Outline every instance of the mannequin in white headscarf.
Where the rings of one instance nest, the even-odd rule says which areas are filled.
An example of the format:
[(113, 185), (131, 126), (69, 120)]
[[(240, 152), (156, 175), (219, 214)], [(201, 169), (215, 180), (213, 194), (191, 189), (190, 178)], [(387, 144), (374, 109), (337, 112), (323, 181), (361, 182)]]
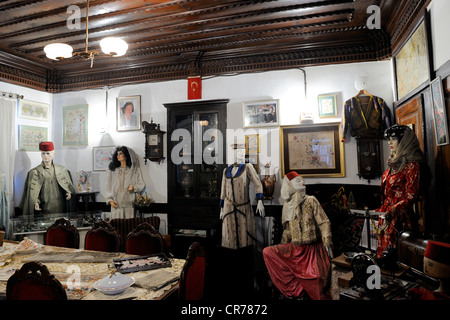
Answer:
[(282, 294), (288, 297), (295, 297), (300, 298), (308, 296), (311, 300), (323, 300), (330, 299), (329, 284), (329, 276), (331, 271), (332, 245), (331, 223), (322, 208), (318, 200), (313, 196), (306, 195), (304, 180), (294, 171), (287, 174), (284, 178), (281, 190), (281, 196), (284, 201), (282, 212), (283, 235), (280, 244), (267, 247), (263, 250), (263, 256), (272, 281)]
[(118, 218), (134, 218), (134, 209), (133, 205), (135, 198), (135, 193), (141, 192), (146, 187), (142, 177), (142, 173), (139, 164), (139, 159), (135, 152), (130, 148), (123, 146), (121, 147), (117, 147), (112, 160), (107, 171), (106, 203), (111, 205), (111, 219)]

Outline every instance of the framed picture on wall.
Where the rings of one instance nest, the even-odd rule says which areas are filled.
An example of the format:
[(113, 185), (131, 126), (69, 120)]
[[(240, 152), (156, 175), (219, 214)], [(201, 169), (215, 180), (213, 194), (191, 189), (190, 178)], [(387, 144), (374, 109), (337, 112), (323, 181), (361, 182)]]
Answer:
[(74, 106), (67, 106), (63, 107), (63, 146), (79, 146), (88, 145), (88, 112), (89, 110), (88, 105), (78, 105)]
[(258, 101), (244, 102), (243, 106), (244, 128), (251, 127), (274, 126), (279, 126), (279, 100), (266, 100), (264, 101)]
[(295, 171), (302, 176), (317, 177), (345, 177), (344, 148), (342, 141), (339, 138), (339, 127), (340, 123), (326, 123), (324, 124), (292, 126), (282, 126), (280, 132), (280, 138), (282, 177), (288, 172)]
[(45, 103), (38, 102), (21, 99), (19, 101), (18, 113), (18, 117), (27, 119), (45, 121), (49, 121), (50, 111), (50, 105)]
[(432, 81), (430, 86), (432, 95), (433, 116), (434, 130), (435, 128), (436, 145), (440, 146), (449, 144), (449, 136), (447, 120), (445, 101), (443, 91), (441, 78), (437, 77), (436, 79)]
[(93, 170), (96, 171), (105, 171), (108, 167), (111, 161), (116, 148), (117, 147), (111, 146), (103, 146), (99, 147), (93, 147)]
[(395, 115), (397, 124), (410, 126), (410, 127), (415, 133), (418, 139), (421, 148), (424, 153), (424, 130), (423, 115), (422, 96), (423, 95), (419, 94), (412, 98), (395, 109)]
[(39, 151), (39, 143), (48, 140), (48, 128), (44, 127), (40, 127), (23, 125), (19, 125), (19, 132), (18, 149), (21, 151)]
[(336, 117), (337, 115), (336, 100), (336, 94), (324, 94), (318, 96), (318, 105), (319, 117), (321, 118), (332, 117)]
[(428, 84), (431, 79), (430, 46), (428, 34), (428, 27), (427, 14), (425, 11), (406, 38), (394, 52), (393, 55), (395, 83), (396, 100), (400, 102), (404, 101), (424, 88)]
[(255, 134), (251, 135), (246, 135), (245, 138), (245, 146), (246, 154), (252, 154), (259, 153), (259, 134)]
[(135, 96), (123, 97), (117, 97), (117, 108), (116, 112), (117, 116), (116, 120), (117, 126), (117, 131), (135, 131), (141, 129), (141, 98), (140, 94)]

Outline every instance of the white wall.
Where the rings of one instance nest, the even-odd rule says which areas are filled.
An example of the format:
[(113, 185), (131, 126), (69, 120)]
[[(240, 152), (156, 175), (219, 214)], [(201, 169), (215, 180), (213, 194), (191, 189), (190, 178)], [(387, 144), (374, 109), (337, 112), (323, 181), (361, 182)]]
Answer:
[[(144, 134), (140, 131), (116, 132), (116, 98), (141, 94), (141, 120), (152, 121), (161, 124), (161, 130), (167, 131), (165, 103), (187, 101), (187, 80), (178, 80), (165, 82), (123, 86), (108, 89), (108, 99), (106, 108), (106, 89), (88, 90), (56, 94), (49, 94), (11, 87), (11, 91), (23, 93), (27, 99), (45, 102), (52, 102), (53, 120), (49, 138), (54, 142), (56, 151), (54, 162), (67, 167), (74, 174), (79, 170), (93, 171), (92, 148), (96, 146), (110, 146), (125, 145), (132, 148), (143, 158), (144, 152)], [(307, 92), (308, 101), (305, 101), (303, 72), (297, 69), (231, 76), (204, 78), (203, 83), (203, 100), (227, 98), (231, 100), (228, 105), (228, 129), (243, 129), (242, 103), (246, 101), (276, 99), (280, 100), (280, 125), (299, 125), (301, 112), (308, 109), (315, 114), (315, 122), (325, 122), (317, 117), (317, 95), (334, 92), (338, 93), (338, 117), (325, 120), (331, 122), (340, 122), (343, 102), (356, 94), (355, 81), (363, 76), (368, 78), (367, 89), (370, 93), (382, 97), (392, 107), (391, 69), (389, 61), (347, 64), (306, 68)], [(62, 114), (63, 106), (89, 104), (89, 146), (62, 146)], [(149, 161), (145, 166), (142, 159), (141, 166), (147, 190), (156, 202), (167, 202), (167, 159), (160, 164)], [(266, 131), (257, 129), (245, 130), (246, 133), (256, 132), (261, 134), (260, 138), (262, 157), (260, 165), (270, 161), (272, 171), (280, 169), (279, 127), (271, 127)], [(345, 154), (346, 176), (342, 178), (308, 178), (307, 183), (367, 184), (366, 180), (360, 180), (357, 176), (356, 144), (354, 139), (347, 139), (344, 150)], [(15, 206), (19, 204), (23, 191), (23, 183), (27, 172), (41, 161), (39, 153), (18, 151), (16, 159), (16, 185)], [(100, 192), (105, 191), (105, 172), (95, 172)], [(281, 177), (278, 172), (274, 205), (278, 201)], [(104, 194), (99, 194), (97, 200), (104, 201)], [(373, 180), (370, 184), (379, 185), (380, 180)], [(104, 127), (108, 128), (106, 134), (100, 133)], [(272, 154), (266, 153), (266, 149), (272, 149)], [(385, 150), (383, 164), (388, 154)]]
[(429, 4), (428, 10), (430, 14), (431, 34), (431, 40), (433, 48), (433, 53), (434, 69), (436, 70), (444, 64), (450, 59), (450, 45), (448, 33), (450, 29), (450, 19), (448, 19), (450, 12), (450, 1), (446, 0), (434, 0)]

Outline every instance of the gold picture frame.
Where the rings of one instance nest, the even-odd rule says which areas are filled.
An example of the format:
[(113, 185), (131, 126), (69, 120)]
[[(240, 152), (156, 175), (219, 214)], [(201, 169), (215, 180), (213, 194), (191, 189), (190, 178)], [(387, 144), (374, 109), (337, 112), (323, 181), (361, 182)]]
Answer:
[(245, 138), (245, 151), (246, 155), (251, 154), (259, 153), (260, 151), (260, 145), (259, 138), (259, 134), (253, 134), (251, 135), (246, 135)]
[(282, 178), (287, 172), (295, 171), (303, 177), (345, 177), (344, 146), (342, 142), (339, 138), (339, 122), (321, 124), (285, 126), (280, 127), (281, 168)]

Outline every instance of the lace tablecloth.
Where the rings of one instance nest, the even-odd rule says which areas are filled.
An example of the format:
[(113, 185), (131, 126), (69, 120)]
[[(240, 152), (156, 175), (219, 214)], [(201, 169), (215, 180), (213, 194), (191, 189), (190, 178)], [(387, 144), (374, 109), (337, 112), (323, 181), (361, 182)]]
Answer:
[[(113, 259), (131, 256), (124, 253), (110, 253), (49, 246), (41, 246), (37, 251), (19, 254), (14, 251), (18, 244), (5, 241), (3, 245), (3, 249), (0, 253), (0, 297), (5, 297), (7, 279), (27, 261), (38, 261), (44, 264), (48, 269), (61, 283), (65, 288), (69, 300), (112, 300), (127, 299), (150, 300), (157, 299), (176, 284), (182, 270), (185, 260), (181, 259), (170, 259), (172, 267), (128, 273), (125, 275), (135, 278), (135, 284), (119, 295), (105, 295), (92, 288), (95, 282), (111, 273), (108, 265)], [(77, 285), (73, 285), (75, 276), (76, 271)]]

